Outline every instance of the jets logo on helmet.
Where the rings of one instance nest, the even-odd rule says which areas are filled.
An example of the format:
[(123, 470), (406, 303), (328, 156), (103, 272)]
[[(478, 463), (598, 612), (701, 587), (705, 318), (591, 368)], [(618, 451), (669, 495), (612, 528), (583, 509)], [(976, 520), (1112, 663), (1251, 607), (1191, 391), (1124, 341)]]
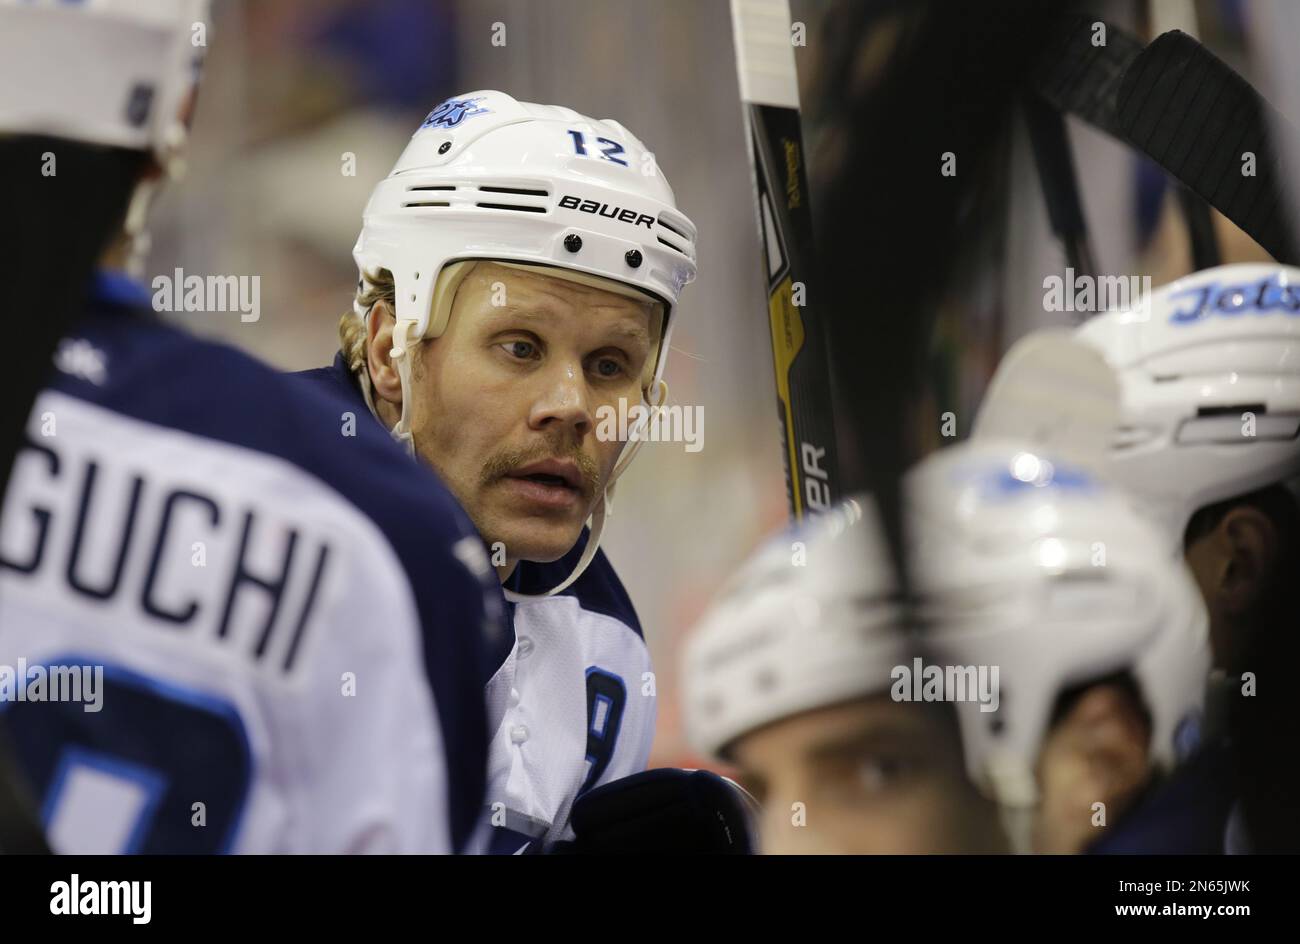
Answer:
[(1256, 284), (1224, 284), (1217, 281), (1193, 285), (1169, 295), (1170, 302), (1187, 298), (1187, 302), (1180, 302), (1168, 317), (1172, 324), (1182, 324), (1217, 315), (1227, 317), (1249, 312), (1258, 315), (1266, 315), (1276, 312), (1293, 315), (1300, 314), (1300, 287), (1283, 280), (1275, 271)]
[(451, 128), (461, 124), (466, 118), (478, 115), (490, 113), (490, 109), (480, 107), (476, 104), (481, 101), (482, 97), (467, 99), (450, 99), (442, 103), (432, 110), (420, 127), (422, 129), (430, 127)]

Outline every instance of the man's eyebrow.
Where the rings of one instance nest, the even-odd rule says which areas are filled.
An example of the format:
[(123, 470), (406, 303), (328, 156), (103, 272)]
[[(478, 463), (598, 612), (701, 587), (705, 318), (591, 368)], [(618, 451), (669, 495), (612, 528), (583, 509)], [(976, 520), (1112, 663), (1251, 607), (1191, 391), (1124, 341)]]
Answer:
[(619, 335), (636, 342), (649, 344), (649, 335), (645, 328), (638, 324), (624, 321), (610, 325), (607, 330), (612, 334)]
[(923, 734), (923, 729), (913, 730), (913, 725), (885, 722), (856, 728), (827, 738), (809, 747), (805, 753), (810, 759), (817, 760), (827, 759), (832, 760), (842, 755), (885, 749), (894, 749), (908, 745), (918, 735)]
[[(543, 303), (526, 305), (510, 304), (493, 307), (488, 314), (489, 320), (500, 320), (507, 317), (529, 321), (543, 321), (555, 317)], [(649, 334), (645, 327), (630, 319), (625, 318), (610, 324), (607, 329), (612, 334), (621, 336), (629, 340), (649, 345)]]

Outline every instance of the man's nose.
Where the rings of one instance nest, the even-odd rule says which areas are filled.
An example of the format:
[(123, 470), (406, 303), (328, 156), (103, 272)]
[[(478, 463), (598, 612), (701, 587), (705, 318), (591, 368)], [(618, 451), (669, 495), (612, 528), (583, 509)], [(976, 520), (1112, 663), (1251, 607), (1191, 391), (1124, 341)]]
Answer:
[(570, 362), (557, 363), (539, 379), (541, 386), (530, 412), (529, 427), (540, 430), (551, 428), (572, 428), (581, 439), (592, 429), (593, 421), (590, 410), (588, 385), (581, 365)]

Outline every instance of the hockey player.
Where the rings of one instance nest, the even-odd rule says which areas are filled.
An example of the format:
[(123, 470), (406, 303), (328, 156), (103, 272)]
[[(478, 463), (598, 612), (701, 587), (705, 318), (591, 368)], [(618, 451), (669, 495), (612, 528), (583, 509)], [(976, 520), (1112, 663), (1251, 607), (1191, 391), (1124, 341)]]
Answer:
[[(147, 291), (111, 267), (96, 276), (88, 309), (58, 350), (52, 380), (37, 400), (0, 519), (0, 705), (56, 852), (449, 852), (467, 845), (481, 809), (486, 765), (484, 637), (503, 615), (499, 589), (473, 527), (434, 475), (410, 464), (382, 432), (366, 426), (347, 433), (349, 404), (294, 383), (232, 349), (198, 341), (153, 316)], [(101, 0), (92, 4), (0, 1), (0, 147), (27, 175), (0, 181), (4, 187), (37, 188), (49, 167), (95, 196), (117, 187), (119, 234), (102, 253), (105, 266), (120, 265), (143, 221), (152, 184), (174, 168), (186, 136), (207, 5), (199, 0)]]
[(1211, 691), (1209, 738), (1229, 735), (1240, 768), (1241, 816), (1230, 827), (1229, 849), (1259, 848), (1293, 852), (1300, 847), (1300, 825), (1291, 799), (1300, 777), (1292, 752), (1276, 750), (1277, 738), (1294, 724), (1290, 676), (1278, 676), (1300, 656), (1295, 640), (1300, 607), (1293, 581), (1300, 564), (1300, 269), (1271, 264), (1238, 264), (1203, 270), (1162, 287), (1138, 310), (1099, 315), (1080, 327), (1078, 337), (1100, 350), (1114, 368), (1122, 389), (1123, 422), (1111, 455), (1113, 473), (1158, 517), (1168, 543), (1184, 553), (1208, 608), (1217, 680)]
[[(897, 614), (865, 521), (855, 520), (870, 502), (852, 501), (805, 537), (798, 532), (772, 543), (736, 581), (691, 642), (686, 661), (686, 718), (699, 749), (739, 764), (743, 778), (770, 796), (762, 821), (766, 851), (989, 851), (1008, 843), (1017, 851), (1080, 852), (1125, 815), (1177, 760), (1176, 743), (1196, 721), (1208, 657), (1204, 613), (1187, 573), (1123, 499), (1092, 476), (1005, 442), (978, 442), (951, 447), (927, 459), (908, 478), (913, 561), (923, 632), (910, 645), (896, 628)], [(806, 569), (791, 564), (806, 552)]]
[(1300, 270), (1277, 265), (1239, 264), (1204, 270), (1158, 289), (1143, 309), (1099, 315), (1080, 327), (1078, 337), (1100, 350), (1115, 369), (1122, 387), (1123, 424), (1112, 456), (1114, 475), (1138, 496), (1162, 524), (1170, 543), (1184, 552), (1208, 606), (1216, 667), (1241, 672), (1241, 654), (1251, 631), (1273, 610), (1279, 592), (1294, 597), (1286, 585), (1300, 551), (1300, 345)]
[(1005, 440), (974, 440), (934, 453), (908, 475), (911, 554), (929, 647), (943, 666), (999, 667), (1000, 691), (996, 711), (958, 691), (956, 704), (970, 774), (1002, 807), (1014, 848), (1047, 852), (1082, 852), (1125, 815), (1183, 757), (1198, 723), (1209, 656), (1204, 609), (1186, 569), (1123, 495), (1089, 471)]
[(734, 578), (689, 639), (683, 661), (684, 713), (689, 738), (699, 752), (733, 765), (760, 803), (761, 848), (764, 853), (901, 853), (1006, 851), (995, 806), (977, 791), (966, 775), (956, 715), (949, 704), (906, 704), (891, 697), (897, 666), (910, 670), (919, 649), (902, 629), (901, 612), (870, 496), (861, 496), (770, 540)]
[(695, 274), (695, 226), (676, 208), (672, 191), (644, 144), (616, 121), (591, 119), (566, 108), (525, 103), (497, 91), (475, 91), (443, 102), (424, 120), (392, 171), (372, 193), (354, 254), (360, 273), (354, 307), (341, 321), (341, 350), (333, 365), (303, 376), (365, 405), (392, 434), (438, 472), (472, 518), (487, 546), (512, 609), (514, 636), (496, 655), (488, 693), (492, 741), (486, 814), (494, 827), (492, 849), (512, 852), (570, 838), (568, 815), (579, 793), (644, 769), (655, 727), (654, 678), (640, 626), (628, 596), (598, 545), (618, 477), (632, 459), (641, 440), (608, 420), (664, 402), (662, 377), (678, 295)]

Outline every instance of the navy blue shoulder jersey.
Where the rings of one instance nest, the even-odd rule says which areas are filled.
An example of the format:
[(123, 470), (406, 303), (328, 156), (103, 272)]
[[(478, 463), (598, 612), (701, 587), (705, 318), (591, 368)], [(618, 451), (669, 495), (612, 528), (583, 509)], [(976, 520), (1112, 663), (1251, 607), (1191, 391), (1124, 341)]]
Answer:
[(229, 347), (203, 342), (158, 321), (146, 308), (148, 295), (119, 278), (101, 276), (90, 313), (58, 347), (54, 379), (37, 401), (0, 521), (0, 708), (10, 721), (55, 849), (73, 852), (254, 852), (453, 851), (467, 843), (483, 806), (487, 725), (482, 685), (494, 667), (485, 661), (504, 621), (500, 589), (476, 531), (438, 478), (412, 461), (347, 398), (295, 382)]

